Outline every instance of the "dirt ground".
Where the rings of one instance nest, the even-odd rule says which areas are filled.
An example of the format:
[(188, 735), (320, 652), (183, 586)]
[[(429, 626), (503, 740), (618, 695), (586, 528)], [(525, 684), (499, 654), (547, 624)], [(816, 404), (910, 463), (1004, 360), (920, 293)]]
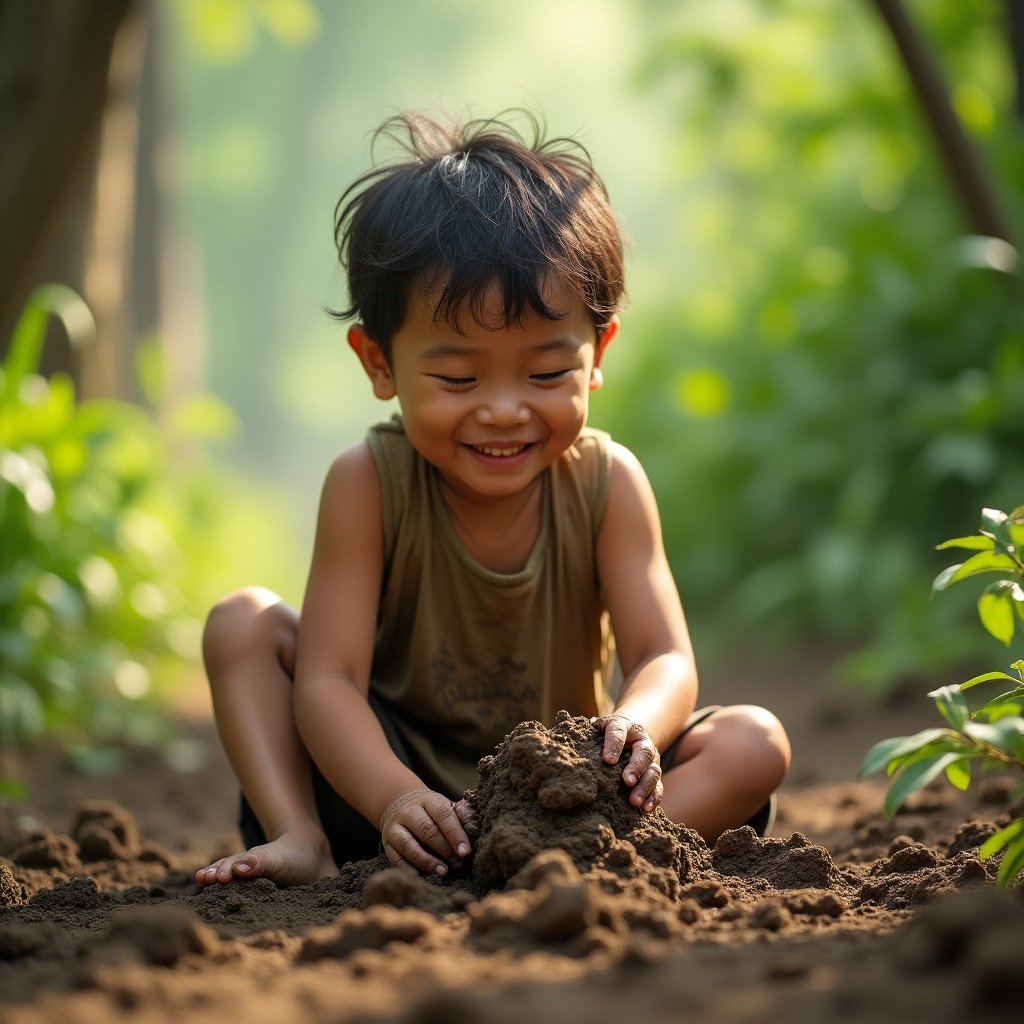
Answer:
[(881, 812), (882, 780), (855, 781), (857, 766), (873, 741), (935, 725), (924, 684), (881, 707), (824, 685), (829, 658), (769, 669), (741, 669), (704, 682), (703, 701), (765, 703), (783, 718), (793, 741), (794, 761), (772, 837), (760, 840), (749, 829), (727, 833), (711, 851), (694, 833), (629, 809), (584, 720), (565, 718), (549, 730), (520, 727), (483, 767), (472, 799), (480, 817), (474, 868), (443, 883), (388, 870), (383, 859), (347, 866), (339, 878), (284, 891), (265, 879), (200, 890), (191, 879), (195, 868), (236, 847), (234, 787), (201, 696), (182, 709), (182, 740), (167, 756), (137, 751), (115, 776), (76, 775), (53, 751), (3, 757), (0, 773), (24, 779), (30, 799), (0, 806), (0, 1020), (14, 1024), (168, 1021), (324, 1022), (391, 1021), (407, 1024), (510, 1024), (523, 1021), (591, 1024), (595, 1020), (755, 1022), (766, 1021), (1008, 1021), (1021, 1019), (1019, 941), (1024, 932), (1024, 899), (993, 889), (994, 864), (979, 860), (976, 847), (1010, 816), (1011, 777), (981, 778), (966, 794), (935, 784), (889, 821)]

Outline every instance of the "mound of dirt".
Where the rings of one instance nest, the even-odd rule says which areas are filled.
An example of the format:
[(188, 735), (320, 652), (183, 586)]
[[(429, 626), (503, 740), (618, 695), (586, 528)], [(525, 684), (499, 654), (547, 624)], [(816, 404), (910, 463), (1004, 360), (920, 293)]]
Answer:
[(495, 889), (515, 877), (540, 851), (563, 849), (579, 871), (642, 880), (667, 896), (676, 897), (680, 885), (701, 876), (711, 868), (707, 846), (695, 832), (674, 824), (660, 811), (646, 815), (630, 804), (620, 775), (628, 758), (628, 750), (619, 764), (609, 765), (602, 760), (603, 733), (588, 719), (560, 712), (552, 729), (532, 721), (516, 726), (495, 752), (479, 762), (479, 785), (465, 797), (477, 815), (479, 826), (473, 869), (481, 885)]

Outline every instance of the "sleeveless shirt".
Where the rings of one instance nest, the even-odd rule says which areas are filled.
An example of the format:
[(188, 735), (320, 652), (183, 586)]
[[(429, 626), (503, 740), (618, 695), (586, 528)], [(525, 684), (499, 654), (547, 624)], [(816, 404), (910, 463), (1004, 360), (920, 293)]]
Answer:
[(608, 712), (606, 695), (612, 640), (597, 578), (595, 544), (607, 494), (611, 459), (608, 434), (586, 427), (574, 446), (543, 474), (541, 530), (523, 569), (512, 574), (496, 573), (479, 564), (459, 541), (441, 496), (439, 472), (410, 445), (398, 416), (371, 429), (367, 438), (381, 481), (384, 566), (368, 698), (397, 752), (402, 750), (427, 785), (456, 798), (476, 783), (476, 765), (520, 721), (535, 720), (550, 724), (559, 708), (587, 716)]

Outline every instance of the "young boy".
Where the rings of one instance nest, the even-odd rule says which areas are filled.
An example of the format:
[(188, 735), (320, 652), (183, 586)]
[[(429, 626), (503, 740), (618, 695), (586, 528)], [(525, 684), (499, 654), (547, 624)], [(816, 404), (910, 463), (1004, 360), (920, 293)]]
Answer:
[[(397, 398), (402, 415), (377, 426), (333, 463), (323, 489), (311, 567), (301, 614), (268, 591), (253, 588), (229, 596), (212, 611), (204, 636), (204, 654), (221, 740), (244, 793), (241, 826), (247, 849), (196, 872), (199, 884), (267, 877), (282, 885), (309, 883), (337, 873), (339, 863), (385, 852), (391, 863), (443, 876), (472, 854), (461, 793), (476, 782), (475, 766), (520, 720), (552, 721), (558, 709), (595, 717), (604, 734), (603, 757), (610, 764), (630, 750), (622, 775), (630, 802), (647, 813), (659, 807), (712, 842), (725, 830), (750, 822), (763, 833), (770, 825), (772, 794), (789, 768), (789, 741), (775, 716), (755, 706), (708, 708), (693, 715), (698, 681), (681, 604), (667, 563), (653, 491), (635, 456), (586, 424), (589, 393), (602, 385), (602, 358), (618, 331), (623, 285), (622, 243), (604, 188), (582, 149), (565, 140), (542, 142), (536, 123), (532, 142), (495, 120), (448, 126), (417, 115), (389, 121), (381, 132), (405, 137), (409, 159), (370, 171), (344, 194), (336, 212), (336, 235), (350, 290), (348, 340), (379, 399)], [(613, 638), (623, 681), (613, 705), (606, 694)]]

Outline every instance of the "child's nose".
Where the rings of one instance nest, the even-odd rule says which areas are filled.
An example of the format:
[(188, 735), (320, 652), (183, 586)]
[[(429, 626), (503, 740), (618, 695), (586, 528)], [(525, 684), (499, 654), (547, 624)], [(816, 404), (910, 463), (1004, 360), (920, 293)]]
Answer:
[(525, 423), (530, 419), (530, 411), (528, 406), (516, 392), (499, 392), (487, 397), (477, 408), (477, 420), (483, 425), (502, 427), (509, 427)]

